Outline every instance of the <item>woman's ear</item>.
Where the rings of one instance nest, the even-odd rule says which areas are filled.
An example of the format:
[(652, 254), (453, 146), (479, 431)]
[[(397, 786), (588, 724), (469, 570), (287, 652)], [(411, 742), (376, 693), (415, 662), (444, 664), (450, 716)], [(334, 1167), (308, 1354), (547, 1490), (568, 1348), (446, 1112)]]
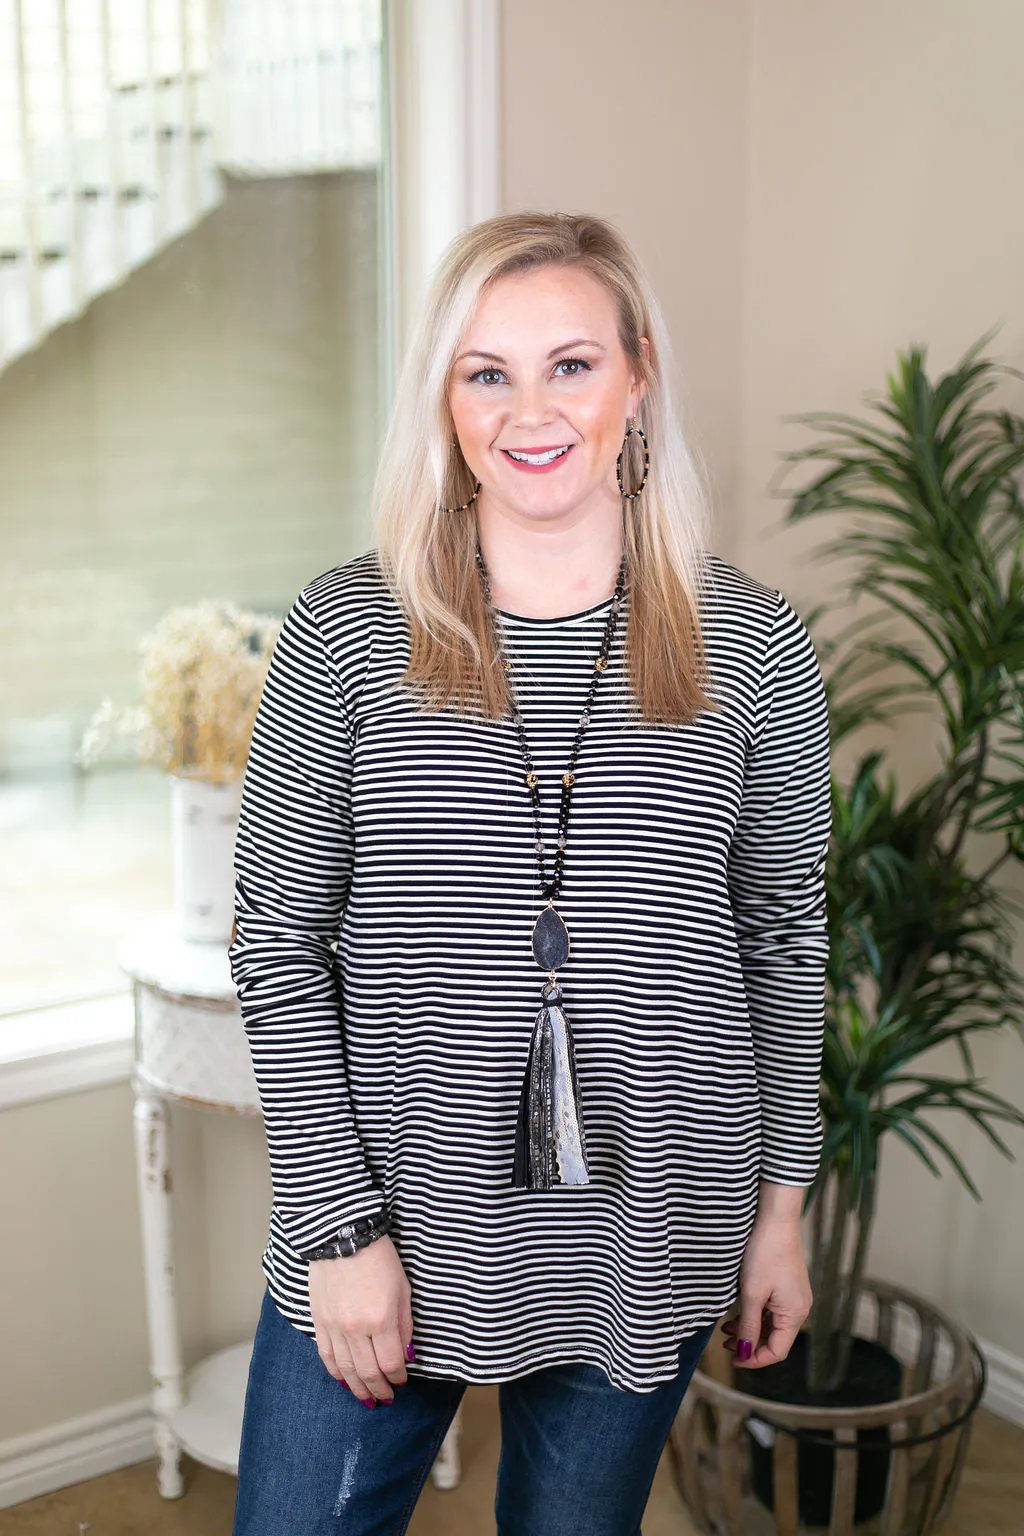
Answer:
[[(646, 383), (639, 375), (635, 373), (631, 393), (632, 408), (629, 415), (635, 416), (641, 402), (647, 391)], [(651, 354), (649, 340), (645, 335), (638, 340), (645, 359), (649, 363)]]

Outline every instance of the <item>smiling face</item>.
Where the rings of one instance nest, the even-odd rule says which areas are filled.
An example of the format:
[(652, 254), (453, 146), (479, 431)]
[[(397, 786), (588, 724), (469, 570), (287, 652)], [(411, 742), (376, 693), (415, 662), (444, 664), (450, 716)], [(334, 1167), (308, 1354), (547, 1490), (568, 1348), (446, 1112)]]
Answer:
[(617, 304), (606, 286), (581, 266), (549, 265), (496, 279), (483, 293), (459, 345), (449, 384), (449, 406), (463, 456), (482, 487), (481, 499), (520, 520), (558, 520), (621, 507), (615, 468), (628, 418), (636, 413), (644, 388), (619, 340)]

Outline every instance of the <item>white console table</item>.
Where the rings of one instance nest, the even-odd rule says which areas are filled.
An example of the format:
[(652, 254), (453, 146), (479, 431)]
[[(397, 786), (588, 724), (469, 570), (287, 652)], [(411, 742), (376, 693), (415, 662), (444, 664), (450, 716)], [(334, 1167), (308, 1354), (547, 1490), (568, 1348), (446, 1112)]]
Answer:
[[(199, 1462), (236, 1475), (252, 1338), (206, 1356), (186, 1374), (183, 1363), (175, 1284), (172, 1215), (172, 1149), (170, 1104), (177, 1100), (212, 1111), (243, 1115), (261, 1114), (258, 1093), (225, 945), (184, 941), (179, 935), (175, 914), (168, 912), (135, 928), (118, 947), (117, 962), (132, 981), (135, 1019), (133, 1076), (135, 1144), (141, 1216), (159, 1493), (170, 1500), (185, 1493), (180, 1461), (182, 1449)], [(436, 1486), (449, 1489), (459, 1483), (460, 1408), (431, 1472)]]

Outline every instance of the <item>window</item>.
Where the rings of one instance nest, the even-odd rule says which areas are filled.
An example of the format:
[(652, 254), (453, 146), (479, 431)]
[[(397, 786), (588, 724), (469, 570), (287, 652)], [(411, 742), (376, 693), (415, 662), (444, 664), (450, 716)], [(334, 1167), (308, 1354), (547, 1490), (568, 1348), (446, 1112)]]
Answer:
[(378, 446), (381, 360), (381, 5), (367, 0), (187, 0), (153, 7), (144, 0), (0, 0), (0, 852), (5, 874), (0, 891), (0, 1015), (24, 1031), (40, 1007), (122, 993), (128, 985), (115, 963), (116, 941), (138, 918), (170, 906), (169, 791), (161, 773), (127, 761), (77, 770), (72, 757), (101, 698), (137, 700), (137, 642), (169, 606), (213, 595), (281, 616), (300, 585), (368, 544), (367, 500)]

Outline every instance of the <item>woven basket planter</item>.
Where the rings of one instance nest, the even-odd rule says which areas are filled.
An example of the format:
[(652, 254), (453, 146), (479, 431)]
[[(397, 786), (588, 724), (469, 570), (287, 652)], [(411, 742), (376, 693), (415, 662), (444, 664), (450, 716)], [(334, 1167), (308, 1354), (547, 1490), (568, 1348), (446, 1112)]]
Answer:
[[(669, 1437), (678, 1488), (697, 1528), (712, 1536), (929, 1536), (951, 1506), (967, 1451), (974, 1413), (984, 1389), (985, 1364), (971, 1336), (937, 1308), (911, 1292), (882, 1280), (865, 1279), (854, 1334), (891, 1353), (902, 1383), (899, 1397), (864, 1408), (795, 1407), (751, 1394), (743, 1385), (759, 1373), (736, 1368), (717, 1331), (692, 1379)], [(808, 1523), (808, 1509), (822, 1504), (822, 1470), (829, 1483), (820, 1525)], [(901, 1443), (933, 1432), (937, 1436), (919, 1444)]]

